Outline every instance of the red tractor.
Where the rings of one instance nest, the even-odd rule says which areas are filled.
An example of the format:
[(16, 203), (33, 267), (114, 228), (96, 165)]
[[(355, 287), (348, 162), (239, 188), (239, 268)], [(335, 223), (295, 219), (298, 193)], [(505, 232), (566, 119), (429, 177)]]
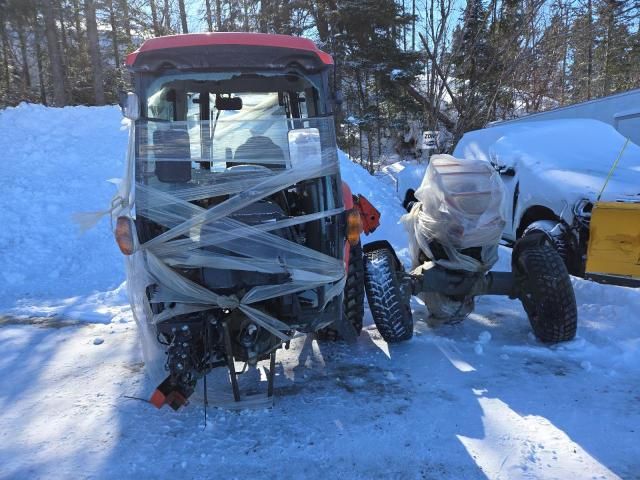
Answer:
[(151, 400), (158, 408), (168, 403), (174, 410), (185, 404), (200, 380), (215, 367), (228, 367), (235, 400), (241, 399), (233, 360), (253, 365), (269, 358), (269, 395), (273, 387), (275, 352), (298, 331), (334, 338), (355, 339), (362, 327), (364, 288), (360, 233), (374, 230), (380, 215), (363, 197), (353, 196), (348, 186), (341, 181), (332, 113), (339, 101), (331, 86), (333, 59), (309, 40), (290, 36), (241, 33), (208, 33), (170, 36), (148, 40), (126, 59), (135, 93), (128, 94), (123, 111), (130, 121), (129, 167), (114, 208), (116, 240), (127, 259), (130, 298), (141, 334), (147, 366), (159, 384)]

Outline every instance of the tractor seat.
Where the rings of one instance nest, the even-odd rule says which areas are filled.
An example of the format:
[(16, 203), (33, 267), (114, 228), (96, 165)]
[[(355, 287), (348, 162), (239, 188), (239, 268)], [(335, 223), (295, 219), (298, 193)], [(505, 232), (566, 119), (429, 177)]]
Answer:
[(165, 183), (184, 183), (191, 180), (191, 164), (190, 160), (191, 156), (189, 135), (186, 129), (178, 129), (174, 127), (168, 130), (155, 130), (153, 133), (153, 153), (156, 161), (155, 173), (159, 181)]
[(271, 169), (278, 169), (286, 166), (286, 159), (283, 150), (268, 137), (264, 136), (252, 136), (245, 143), (239, 146), (236, 150), (233, 158), (233, 162), (228, 162), (227, 167), (229, 168), (241, 165), (245, 165), (249, 164), (258, 166), (262, 166)]

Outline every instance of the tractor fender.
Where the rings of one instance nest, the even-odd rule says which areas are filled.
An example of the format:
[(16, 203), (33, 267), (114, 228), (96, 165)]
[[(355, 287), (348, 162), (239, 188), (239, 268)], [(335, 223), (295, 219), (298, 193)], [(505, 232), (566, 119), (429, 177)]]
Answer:
[(342, 188), (343, 202), (345, 210), (353, 209), (354, 205), (353, 195), (349, 186), (346, 182), (342, 182)]
[(353, 194), (348, 184), (342, 181), (342, 186), (343, 202), (345, 210), (357, 209), (361, 217), (363, 232), (367, 235), (374, 232), (380, 224), (380, 212), (371, 204), (367, 198), (360, 194), (354, 195)]
[[(353, 209), (354, 205), (353, 196), (352, 192), (349, 186), (346, 182), (342, 182), (342, 186), (343, 204), (346, 211)], [(349, 241), (345, 239), (344, 253), (343, 257), (344, 261), (345, 272), (348, 272), (348, 267), (350, 259), (350, 246)]]

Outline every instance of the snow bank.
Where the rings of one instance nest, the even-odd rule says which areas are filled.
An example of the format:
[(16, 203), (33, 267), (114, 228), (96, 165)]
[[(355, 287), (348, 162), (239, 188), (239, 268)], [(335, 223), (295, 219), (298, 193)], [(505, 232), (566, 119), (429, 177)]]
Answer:
[(109, 321), (114, 314), (113, 303), (122, 305), (126, 302), (125, 295), (105, 293), (115, 289), (123, 280), (123, 264), (109, 228), (108, 220), (104, 220), (97, 227), (82, 235), (72, 220), (72, 214), (84, 211), (105, 210), (116, 188), (105, 180), (122, 176), (126, 146), (126, 132), (120, 130), (121, 114), (117, 107), (83, 107), (49, 108), (38, 105), (23, 104), (17, 107), (0, 111), (0, 147), (5, 161), (0, 173), (0, 222), (3, 226), (0, 230), (0, 310), (15, 315), (51, 315), (97, 321)]
[(381, 177), (392, 184), (396, 192), (397, 197), (402, 201), (408, 188), (416, 190), (420, 185), (424, 177), (428, 164), (427, 162), (421, 163), (414, 161), (399, 161), (383, 168), (381, 172)]
[(374, 233), (362, 238), (363, 244), (378, 240), (388, 240), (404, 263), (410, 265), (409, 253), (407, 247), (408, 241), (404, 227), (398, 222), (401, 216), (406, 213), (393, 190), (373, 176), (365, 169), (350, 160), (344, 152), (339, 151), (340, 164), (342, 180), (348, 183), (353, 193), (364, 195), (381, 214), (380, 221), (380, 226)]

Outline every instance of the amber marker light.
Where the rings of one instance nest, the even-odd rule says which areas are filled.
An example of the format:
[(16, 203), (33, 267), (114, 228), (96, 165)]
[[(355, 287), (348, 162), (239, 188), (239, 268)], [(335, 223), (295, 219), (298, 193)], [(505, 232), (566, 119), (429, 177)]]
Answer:
[(362, 222), (359, 210), (354, 208), (347, 213), (347, 239), (351, 245), (355, 245), (359, 242), (361, 234), (363, 230)]
[(124, 255), (129, 255), (133, 254), (135, 246), (133, 234), (134, 232), (132, 219), (129, 217), (121, 216), (117, 219), (115, 231), (115, 238), (119, 248)]

